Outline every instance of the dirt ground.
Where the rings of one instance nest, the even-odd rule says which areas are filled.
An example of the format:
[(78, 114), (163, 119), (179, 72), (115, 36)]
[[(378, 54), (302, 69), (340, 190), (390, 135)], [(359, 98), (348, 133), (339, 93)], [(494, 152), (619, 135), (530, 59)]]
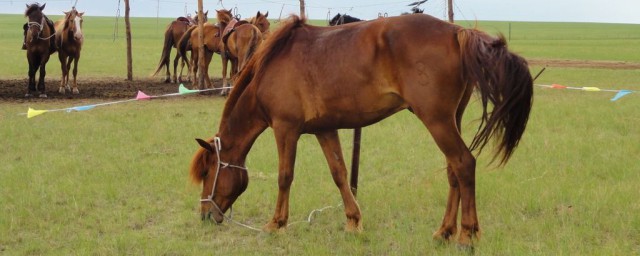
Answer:
[[(134, 79), (134, 81), (127, 81), (123, 78), (85, 78), (79, 77), (78, 82), (78, 86), (80, 91), (80, 95), (73, 95), (68, 92), (64, 95), (57, 92), (60, 80), (47, 77), (46, 82), (47, 100), (52, 99), (56, 100), (77, 99), (123, 99), (134, 98), (139, 90), (149, 95), (159, 95), (171, 93), (176, 93), (178, 89), (178, 84), (171, 84), (162, 82), (160, 78), (152, 78)], [(536, 59), (530, 59), (528, 64), (537, 66), (558, 67), (592, 68), (605, 69), (640, 69), (640, 63), (632, 63), (620, 61), (600, 61), (578, 60)], [(27, 77), (23, 79), (0, 79), (0, 100), (17, 101), (24, 101), (27, 90)], [(219, 87), (221, 84), (221, 79), (213, 79), (214, 86)], [(190, 83), (183, 83), (187, 88), (192, 89)]]
[[(78, 78), (78, 87), (81, 94), (73, 95), (68, 91), (63, 95), (58, 92), (60, 80), (46, 77), (46, 87), (47, 99), (42, 100), (62, 100), (85, 99), (126, 99), (135, 98), (138, 90), (142, 91), (148, 95), (152, 96), (178, 92), (178, 88), (179, 84), (162, 82), (160, 78), (154, 78), (134, 79), (134, 81), (127, 81), (123, 78)], [(27, 92), (27, 77), (23, 79), (0, 79), (0, 100), (11, 101), (23, 101)], [(218, 88), (221, 84), (221, 79), (212, 79), (212, 83)], [(193, 89), (191, 83), (185, 82), (184, 84), (188, 89)], [(35, 95), (36, 99), (39, 96)]]

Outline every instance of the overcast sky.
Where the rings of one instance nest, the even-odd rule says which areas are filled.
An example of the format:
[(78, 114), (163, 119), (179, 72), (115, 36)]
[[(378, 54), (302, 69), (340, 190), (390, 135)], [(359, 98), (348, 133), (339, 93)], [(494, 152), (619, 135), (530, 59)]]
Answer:
[[(480, 0), (454, 0), (455, 20), (489, 20), (512, 21), (557, 21), (580, 22), (630, 23), (640, 24), (640, 0)], [(363, 19), (371, 19), (377, 17), (379, 13), (394, 16), (410, 10), (406, 5), (418, 0), (306, 0), (308, 16), (312, 19), (325, 19), (338, 13), (345, 13)], [(281, 16), (285, 19), (290, 13), (299, 13), (299, 0), (204, 0), (204, 9), (209, 10), (224, 8), (230, 9), (236, 7), (239, 14), (244, 18), (255, 15), (256, 11), (269, 12), (269, 18), (276, 19)], [(185, 15), (185, 12), (192, 13), (197, 9), (197, 0), (130, 0), (132, 17), (175, 17)], [(68, 10), (77, 1), (77, 9), (85, 11), (87, 16), (115, 16), (120, 2), (120, 13), (124, 16), (124, 4), (121, 0), (39, 0), (40, 3), (47, 3), (45, 14), (60, 14), (64, 10)], [(26, 4), (35, 1), (13, 0), (0, 0), (0, 13), (23, 14)], [(446, 0), (429, 0), (421, 6), (425, 12), (440, 18), (446, 18)]]

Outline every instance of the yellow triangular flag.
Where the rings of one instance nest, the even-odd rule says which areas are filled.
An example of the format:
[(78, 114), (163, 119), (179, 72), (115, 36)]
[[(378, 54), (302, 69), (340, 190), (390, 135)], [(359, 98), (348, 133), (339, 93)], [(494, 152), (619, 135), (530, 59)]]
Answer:
[(31, 108), (29, 108), (27, 114), (27, 118), (31, 118), (42, 114), (46, 112), (48, 112), (48, 110), (35, 110)]
[(585, 91), (600, 91), (602, 90), (596, 87), (583, 87), (582, 89)]

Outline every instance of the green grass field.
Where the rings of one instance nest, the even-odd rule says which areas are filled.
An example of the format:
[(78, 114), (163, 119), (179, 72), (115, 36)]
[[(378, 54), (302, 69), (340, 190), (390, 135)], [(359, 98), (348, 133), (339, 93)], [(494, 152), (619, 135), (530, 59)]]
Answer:
[[(224, 102), (222, 97), (186, 96), (100, 107), (89, 111), (71, 113), (55, 112), (29, 119), (22, 115), (28, 108), (49, 109), (97, 103), (101, 100), (53, 101), (36, 99), (17, 102), (0, 102), (0, 135), (5, 141), (0, 149), (0, 242), (0, 255), (192, 255), (196, 254), (305, 255), (466, 255), (453, 245), (439, 245), (431, 240), (431, 234), (439, 227), (445, 207), (448, 189), (444, 159), (424, 127), (410, 112), (404, 111), (363, 130), (359, 198), (365, 231), (358, 235), (343, 233), (345, 215), (339, 206), (314, 215), (312, 223), (298, 222), (281, 235), (259, 233), (227, 222), (221, 225), (200, 222), (198, 210), (200, 187), (189, 183), (187, 175), (188, 163), (198, 146), (193, 139), (212, 136), (216, 132)], [(635, 93), (615, 102), (608, 101), (614, 93), (551, 90), (536, 87), (533, 111), (522, 142), (509, 163), (503, 168), (488, 167), (490, 149), (479, 157), (477, 173), (478, 212), (483, 235), (474, 252), (480, 255), (640, 255), (640, 191), (637, 187), (640, 176), (640, 117), (640, 95)], [(552, 23), (512, 23), (511, 48), (529, 58), (640, 61), (637, 50), (639, 25)], [(290, 222), (304, 221), (312, 210), (328, 206), (337, 206), (341, 200), (316, 139), (306, 134), (300, 140), (291, 197)], [(277, 157), (272, 132), (268, 129), (257, 141), (247, 159), (250, 177), (249, 188), (235, 204), (234, 215), (237, 221), (259, 228), (272, 216), (277, 192)], [(113, 18), (85, 17), (86, 43), (80, 71), (90, 77), (125, 77), (123, 25), (118, 39), (113, 43)], [(639, 90), (640, 70), (549, 68), (536, 83)], [(162, 20), (158, 29), (155, 19), (134, 18), (134, 76), (146, 78), (156, 66), (160, 53), (161, 32), (168, 20)], [(26, 77), (26, 62), (20, 49), (22, 16), (0, 15), (1, 79)], [(474, 100), (466, 113), (463, 132), (468, 142), (476, 127), (481, 105)], [(507, 22), (480, 22), (480, 28), (506, 33)], [(351, 130), (341, 132), (344, 151), (350, 152)], [(56, 65), (47, 76), (60, 73)], [(209, 73), (217, 74), (215, 65)], [(532, 73), (542, 68), (533, 66)]]

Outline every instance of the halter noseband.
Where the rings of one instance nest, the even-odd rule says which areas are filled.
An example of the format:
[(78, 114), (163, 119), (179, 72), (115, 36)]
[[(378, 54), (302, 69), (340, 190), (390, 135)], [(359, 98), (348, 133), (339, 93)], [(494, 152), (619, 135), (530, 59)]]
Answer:
[[(43, 40), (47, 40), (56, 35), (53, 32), (49, 37), (45, 38), (42, 38), (41, 35), (44, 29), (45, 24), (45, 20), (44, 16), (43, 16), (40, 23), (32, 21), (29, 21), (27, 24), (28, 28), (30, 29), (35, 26), (36, 28), (37, 26), (38, 30), (37, 38)], [(31, 41), (33, 41), (33, 37), (32, 36)]]
[[(226, 217), (221, 209), (215, 202), (213, 199), (215, 194), (215, 189), (217, 185), (217, 182), (220, 171), (220, 169), (230, 167), (236, 168), (248, 171), (248, 168), (243, 166), (233, 165), (226, 162), (222, 162), (220, 156), (220, 151), (222, 150), (221, 145), (221, 141), (219, 137), (215, 137), (213, 143), (215, 151), (218, 164), (217, 164), (215, 177), (214, 182), (211, 193), (206, 199), (200, 199), (200, 202), (208, 202), (212, 203), (221, 215), (225, 218), (231, 219), (231, 217)], [(231, 210), (232, 212), (232, 207)]]

